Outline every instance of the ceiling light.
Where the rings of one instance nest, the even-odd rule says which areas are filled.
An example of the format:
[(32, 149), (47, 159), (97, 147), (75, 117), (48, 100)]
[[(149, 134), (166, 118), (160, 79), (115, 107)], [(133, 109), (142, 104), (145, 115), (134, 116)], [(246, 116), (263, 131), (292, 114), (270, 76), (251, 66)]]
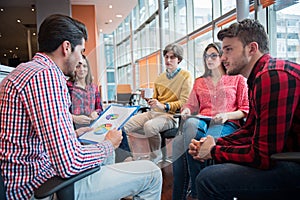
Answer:
[(8, 51), (11, 53), (14, 51), (10, 50)]
[(101, 32), (103, 32), (103, 30), (101, 29), (98, 30)]
[(30, 10), (33, 12), (36, 10), (33, 8)]
[(18, 50), (20, 48), (17, 47), (14, 49)]
[(34, 36), (37, 34), (34, 32), (31, 34)]
[(8, 55), (4, 53), (3, 56), (6, 57)]
[(0, 10), (2, 12), (5, 10), (2, 8)]
[(110, 18), (109, 22), (112, 23), (112, 20)]
[(112, 9), (112, 5), (109, 5), (109, 8)]
[(117, 14), (116, 17), (118, 18), (122, 18), (122, 15), (121, 14)]
[(17, 19), (17, 23), (21, 23), (21, 20), (19, 19)]

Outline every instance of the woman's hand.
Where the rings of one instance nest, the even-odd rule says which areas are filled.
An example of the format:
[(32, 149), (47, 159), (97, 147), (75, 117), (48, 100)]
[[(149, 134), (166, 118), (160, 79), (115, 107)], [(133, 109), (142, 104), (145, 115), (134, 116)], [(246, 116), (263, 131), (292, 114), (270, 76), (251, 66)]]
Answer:
[(92, 118), (85, 115), (72, 115), (73, 119), (73, 121), (77, 124), (90, 124), (92, 120)]
[(187, 116), (191, 115), (191, 112), (189, 108), (184, 108), (181, 112), (181, 116), (184, 121), (187, 117)]
[(228, 116), (227, 113), (220, 113), (218, 114), (214, 117), (212, 119), (215, 124), (223, 124), (228, 120)]
[(95, 111), (94, 111), (90, 114), (90, 118), (93, 120), (96, 120), (99, 116), (97, 112)]
[(95, 128), (87, 127), (82, 127), (76, 130), (75, 131), (77, 137), (81, 136), (83, 133), (88, 132), (93, 130)]

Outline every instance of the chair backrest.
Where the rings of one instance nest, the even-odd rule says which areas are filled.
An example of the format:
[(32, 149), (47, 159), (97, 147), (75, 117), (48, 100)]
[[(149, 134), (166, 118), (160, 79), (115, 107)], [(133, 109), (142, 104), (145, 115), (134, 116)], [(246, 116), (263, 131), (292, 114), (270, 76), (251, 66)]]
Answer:
[(6, 194), (5, 196), (6, 190), (4, 184), (4, 180), (3, 180), (1, 168), (0, 169), (0, 200), (5, 200), (6, 198)]
[(131, 87), (131, 85), (129, 84), (118, 84), (117, 86), (116, 93), (117, 93), (116, 97), (117, 103), (124, 104), (129, 104), (132, 92)]

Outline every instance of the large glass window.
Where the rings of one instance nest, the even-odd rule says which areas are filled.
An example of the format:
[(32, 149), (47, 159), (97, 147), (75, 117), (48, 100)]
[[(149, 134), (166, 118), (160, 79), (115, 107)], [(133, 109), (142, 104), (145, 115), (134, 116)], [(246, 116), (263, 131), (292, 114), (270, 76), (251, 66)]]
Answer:
[(107, 89), (108, 87), (108, 101), (114, 101), (115, 99), (116, 90), (115, 92), (116, 89), (115, 84), (108, 84)]
[(146, 19), (146, 9), (145, 0), (139, 0), (139, 25), (143, 23)]
[(206, 24), (212, 20), (212, 3), (210, 0), (202, 1), (197, 1), (195, 0), (194, 3), (194, 28), (197, 29)]
[(175, 35), (176, 39), (180, 39), (181, 38), (185, 35), (187, 34), (187, 16), (186, 5), (185, 0), (175, 0), (175, 7), (174, 5), (175, 13), (175, 29), (173, 30), (176, 30)]
[(166, 44), (168, 44), (170, 41), (170, 27), (169, 12), (169, 8), (168, 6), (165, 10), (164, 15), (165, 22), (164, 23), (164, 39)]
[(124, 29), (125, 27), (124, 33), (124, 37), (126, 37), (130, 35), (130, 15), (127, 17), (126, 18), (124, 22)]
[[(222, 15), (226, 13), (235, 8), (236, 8), (236, 0), (222, 0), (222, 4), (221, 13)], [(242, 0), (245, 1), (247, 0)]]
[(114, 83), (115, 81), (114, 72), (112, 71), (108, 71), (107, 74), (107, 83)]
[(211, 35), (212, 35), (212, 31), (210, 31), (202, 35), (195, 39), (195, 77), (199, 77), (199, 76), (203, 75), (204, 71), (203, 54), (204, 50), (208, 44), (213, 42)]
[[(300, 36), (299, 38), (300, 30), (300, 4), (295, 1), (286, 2), (278, 1), (273, 5), (271, 7), (272, 11), (270, 17), (272, 21), (276, 22), (276, 27), (275, 25), (270, 27), (270, 31), (274, 38), (271, 37), (271, 54), (276, 57), (283, 59), (287, 59), (295, 62), (300, 63)], [(276, 43), (272, 43), (272, 38), (275, 39)]]
[(151, 16), (158, 8), (158, 1), (156, 0), (148, 0), (149, 2), (148, 6), (149, 4), (149, 16)]
[(159, 40), (159, 34), (157, 34), (157, 24), (158, 22), (156, 17), (154, 20), (150, 22), (149, 27), (149, 34), (150, 36), (149, 38), (150, 52), (148, 53), (152, 53), (158, 49), (158, 43), (157, 43)]

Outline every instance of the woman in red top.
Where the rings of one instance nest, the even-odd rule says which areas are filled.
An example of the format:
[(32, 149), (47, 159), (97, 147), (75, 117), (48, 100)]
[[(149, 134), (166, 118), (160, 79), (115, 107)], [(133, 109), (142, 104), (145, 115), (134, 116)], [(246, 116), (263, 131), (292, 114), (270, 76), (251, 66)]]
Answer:
[(185, 121), (183, 127), (183, 133), (174, 139), (173, 146), (173, 156), (174, 160), (173, 165), (174, 182), (173, 186), (173, 199), (186, 199), (187, 190), (191, 179), (191, 197), (196, 199), (195, 179), (201, 169), (205, 167), (206, 163), (202, 163), (193, 159), (191, 155), (187, 153), (188, 146), (192, 138), (198, 139), (210, 135), (216, 138), (222, 137), (230, 134), (240, 127), (240, 120), (246, 117), (249, 110), (248, 91), (245, 77), (239, 76), (232, 76), (226, 75), (226, 71), (221, 61), (221, 48), (219, 44), (215, 43), (211, 43), (205, 48), (203, 56), (205, 70), (204, 75), (196, 79), (192, 91), (186, 104), (182, 107), (181, 112), (182, 117)]

